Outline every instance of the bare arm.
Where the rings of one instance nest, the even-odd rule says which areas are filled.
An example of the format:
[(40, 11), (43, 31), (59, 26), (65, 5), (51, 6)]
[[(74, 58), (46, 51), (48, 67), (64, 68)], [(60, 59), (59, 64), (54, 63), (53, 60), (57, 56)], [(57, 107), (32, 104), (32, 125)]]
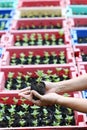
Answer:
[(87, 99), (78, 98), (68, 97), (62, 97), (60, 101), (61, 102), (57, 101), (57, 104), (60, 104), (62, 106), (68, 107), (72, 109), (80, 112), (87, 113)]
[(69, 80), (59, 82), (55, 83), (50, 82), (49, 84), (49, 82), (45, 82), (47, 87), (48, 86), (50, 86), (46, 88), (52, 88), (50, 89), (49, 90), (49, 91), (58, 93), (62, 93), (75, 91), (79, 91), (86, 90), (87, 88), (87, 74), (77, 77), (74, 78)]
[[(79, 98), (69, 97), (65, 97), (61, 95), (54, 93), (48, 93), (44, 95), (40, 95), (40, 94), (33, 90), (32, 90), (29, 96), (28, 92), (19, 93), (21, 94), (19, 95), (27, 99), (32, 102), (32, 103), (40, 106), (51, 105), (57, 104), (63, 106), (67, 107), (80, 112), (87, 113), (87, 99)], [(33, 97), (33, 95), (37, 97), (38, 99), (39, 100), (34, 100)]]

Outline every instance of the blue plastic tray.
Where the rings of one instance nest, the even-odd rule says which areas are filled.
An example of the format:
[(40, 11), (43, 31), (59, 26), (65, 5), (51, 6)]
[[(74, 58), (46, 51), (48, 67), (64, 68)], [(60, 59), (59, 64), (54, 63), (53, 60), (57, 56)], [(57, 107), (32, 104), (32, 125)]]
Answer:
[(83, 98), (87, 98), (87, 90), (83, 90), (85, 91), (82, 91), (82, 96)]
[[(11, 8), (8, 9), (8, 8), (1, 9), (0, 7), (0, 18), (3, 19), (1, 18), (7, 19), (8, 18), (12, 18), (15, 12), (15, 10)], [(5, 16), (8, 15), (9, 15), (9, 17)]]
[[(6, 19), (4, 20), (4, 19), (0, 19), (0, 31), (2, 31), (2, 30), (8, 30), (10, 28), (11, 19), (8, 20), (8, 19)], [(1, 25), (3, 24), (4, 25), (4, 28), (3, 29), (1, 29)], [(4, 24), (5, 24), (5, 25)]]
[(79, 37), (83, 38), (87, 38), (87, 29), (85, 28), (74, 28), (72, 29), (71, 30), (72, 43), (75, 44), (87, 44), (87, 42), (80, 43), (78, 42), (78, 38), (81, 38)]

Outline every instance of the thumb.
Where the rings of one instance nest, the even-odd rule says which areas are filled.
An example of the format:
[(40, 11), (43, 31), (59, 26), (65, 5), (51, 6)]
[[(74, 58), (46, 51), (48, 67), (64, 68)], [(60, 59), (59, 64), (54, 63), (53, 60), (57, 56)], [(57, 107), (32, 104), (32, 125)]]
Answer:
[(33, 95), (39, 99), (40, 101), (42, 97), (37, 91), (33, 90), (31, 91), (32, 95)]

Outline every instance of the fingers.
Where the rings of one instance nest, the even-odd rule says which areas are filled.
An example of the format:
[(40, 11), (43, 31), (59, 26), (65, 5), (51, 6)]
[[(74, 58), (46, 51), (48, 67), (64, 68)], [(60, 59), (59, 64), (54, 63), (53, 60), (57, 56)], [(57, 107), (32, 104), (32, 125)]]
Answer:
[(41, 100), (42, 96), (36, 91), (33, 90), (31, 91), (32, 95), (33, 95), (39, 99)]
[(21, 90), (19, 90), (19, 94), (20, 93), (27, 91), (30, 91), (31, 87), (27, 87)]

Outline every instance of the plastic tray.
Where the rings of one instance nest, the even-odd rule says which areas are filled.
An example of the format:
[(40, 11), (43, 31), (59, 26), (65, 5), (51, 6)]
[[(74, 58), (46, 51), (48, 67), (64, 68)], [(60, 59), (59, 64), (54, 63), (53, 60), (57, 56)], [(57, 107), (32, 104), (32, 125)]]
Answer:
[[(83, 61), (82, 54), (82, 53), (87, 54), (87, 44), (85, 45), (81, 44), (83, 45), (74, 45), (74, 50), (76, 61), (77, 62), (87, 62), (87, 61)], [(85, 60), (86, 60), (86, 59), (85, 58)]]
[(82, 16), (76, 17), (74, 15), (74, 17), (66, 19), (65, 21), (64, 19), (63, 25), (66, 26), (68, 26), (66, 27), (72, 29), (72, 27), (78, 27), (82, 28), (85, 27), (83, 28), (87, 27), (87, 17), (80, 17)]
[(43, 18), (52, 17), (64, 17), (66, 14), (66, 9), (59, 6), (57, 7), (48, 7), (50, 8), (46, 7), (38, 7), (40, 8), (36, 7), (28, 7), (30, 8), (26, 7), (20, 8), (18, 10), (17, 9), (14, 17), (15, 19), (22, 18), (40, 18), (45, 17)]
[[(4, 53), (2, 59), (1, 57), (2, 63), (1, 64), (2, 66), (7, 65), (12, 65), (10, 64), (11, 60), (11, 58), (15, 52), (16, 56), (17, 54), (17, 58), (20, 58), (20, 54), (23, 53), (24, 53), (26, 58), (27, 57), (29, 56), (29, 52), (32, 52), (34, 57), (36, 57), (38, 55), (42, 57), (43, 57), (45, 52), (48, 52), (49, 55), (52, 56), (52, 52), (54, 52), (58, 57), (60, 53), (63, 52), (65, 53), (66, 62), (64, 63), (58, 63), (61, 64), (68, 64), (66, 63), (73, 64), (71, 63), (75, 64), (74, 55), (73, 50), (70, 49), (72, 48), (68, 48), (64, 46), (55, 46), (51, 47), (53, 46), (47, 47), (42, 47), (38, 46), (40, 47), (10, 47), (6, 49)], [(36, 61), (34, 58), (34, 63), (33, 64), (37, 65), (38, 64), (43, 65), (40, 63), (35, 64), (36, 62)], [(30, 65), (27, 63), (25, 63), (25, 65)], [(44, 63), (42, 64), (46, 64), (48, 63)], [(49, 64), (53, 64), (54, 63), (51, 63)], [(56, 63), (55, 64), (59, 64), (57, 63)]]
[(22, 19), (14, 20), (13, 19), (12, 24), (10, 29), (13, 30), (19, 30), (20, 27), (20, 30), (24, 30), (37, 29), (50, 29), (51, 26), (51, 29), (52, 29), (51, 25), (52, 27), (52, 25), (56, 27), (54, 28), (53, 29), (59, 29), (64, 27), (63, 24), (64, 18), (49, 18), (43, 19), (45, 18), (37, 19), (39, 18), (35, 19), (37, 18), (33, 19), (28, 19), (24, 18), (26, 19)]
[(51, 0), (44, 0), (46, 1), (38, 0), (40, 1), (36, 0), (32, 1), (33, 0), (22, 0), (20, 1), (19, 2), (18, 7), (34, 7), (47, 6), (60, 6), (60, 1), (58, 0), (55, 1)]
[(86, 5), (87, 3), (87, 1), (85, 0), (69, 0), (70, 2), (70, 4), (75, 5)]
[(17, 5), (17, 1), (15, 0), (16, 1), (10, 0), (11, 1), (7, 0), (0, 0), (0, 8), (15, 8)]
[[(14, 13), (14, 9), (10, 8), (3, 8), (5, 9), (0, 8), (0, 14), (1, 16), (2, 14), (2, 18), (0, 15), (0, 18), (6, 19), (11, 18), (13, 17)], [(9, 15), (9, 16), (8, 17), (8, 15)]]
[[(58, 73), (56, 71), (57, 66), (59, 68), (61, 67), (62, 69), (67, 68), (70, 70), (69, 73), (69, 78), (72, 78), (77, 76), (78, 75), (77, 72), (76, 67), (75, 67), (72, 65), (52, 65), (51, 68), (48, 64), (48, 66), (41, 66), (43, 67), (37, 66), (38, 67), (32, 66), (25, 67), (23, 66), (18, 66), (20, 67), (16, 66), (12, 67), (7, 66), (5, 67), (1, 67), (0, 78), (1, 76), (0, 80), (2, 92), (0, 92), (0, 101), (1, 103), (10, 104), (14, 104), (13, 98), (15, 97), (15, 98), (19, 99), (18, 102), (18, 104), (21, 104), (21, 100), (19, 96), (18, 95), (18, 89), (17, 91), (9, 90), (11, 91), (4, 90), (3, 91), (4, 87), (8, 73), (11, 72), (15, 72), (14, 78), (16, 76), (18, 72), (23, 72), (21, 73), (26, 74), (26, 72), (32, 72), (32, 76), (35, 76), (35, 71), (39, 69), (44, 71), (46, 74), (47, 70), (52, 70), (54, 75), (54, 73)], [(50, 128), (48, 129), (56, 129), (54, 128), (65, 130), (65, 129), (67, 130), (67, 128), (71, 130), (74, 129), (78, 128), (83, 129), (81, 128), (86, 127), (86, 125), (84, 121), (84, 115), (86, 114), (80, 113), (75, 111), (75, 114), (76, 126), (68, 126), (68, 127), (63, 126), (59, 127), (61, 126), (55, 127), (52, 126), (48, 127), (50, 126), (46, 127), (31, 127), (23, 128), (25, 127), (14, 128), (17, 129), (21, 130), (24, 129), (39, 129), (43, 130), (44, 128), (46, 129)], [(72, 94), (74, 93), (70, 94), (75, 97), (82, 97), (79, 95), (80, 94), (76, 92), (77, 93)], [(27, 101), (26, 99), (25, 103), (28, 104), (32, 105), (32, 103)], [(8, 97), (6, 101), (3, 101), (4, 96), (5, 97)], [(64, 73), (63, 72), (63, 70), (61, 70), (60, 74)]]
[(0, 32), (7, 30), (8, 30), (11, 22), (11, 20), (5, 19), (0, 19)]
[[(57, 40), (60, 38), (61, 39), (62, 37), (64, 41), (64, 45), (67, 45), (71, 47), (70, 36), (69, 32), (65, 32), (64, 30), (60, 30), (56, 29), (57, 30), (37, 30), (39, 31), (35, 30), (31, 30), (33, 31), (28, 30), (20, 31), (11, 31), (11, 33), (4, 35), (3, 36), (1, 39), (1, 45), (11, 47), (9, 46), (14, 46), (16, 41), (16, 37), (20, 36), (21, 41), (24, 36), (24, 34), (27, 34), (29, 38), (33, 33), (35, 35), (35, 39), (37, 39), (38, 34), (41, 34), (42, 39), (44, 40), (45, 33), (46, 34), (50, 35), (48, 37), (50, 38), (52, 35), (53, 33), (55, 35)], [(49, 45), (44, 43), (44, 46), (49, 46)], [(40, 44), (36, 44), (38, 45), (42, 46)], [(32, 46), (36, 46), (37, 45), (32, 45)], [(29, 46), (31, 46), (31, 45), (30, 43)]]
[(87, 16), (87, 5), (69, 5), (67, 8), (67, 14), (66, 12), (67, 17), (71, 17), (76, 16), (76, 17), (80, 16), (82, 16), (80, 17)]
[[(86, 44), (87, 42), (86, 41), (87, 33), (87, 29), (85, 28), (72, 28), (71, 31), (72, 43), (75, 44)], [(83, 39), (85, 40), (81, 41), (78, 41), (79, 38), (82, 38), (79, 40)], [(86, 39), (84, 39), (84, 38), (85, 38)]]

